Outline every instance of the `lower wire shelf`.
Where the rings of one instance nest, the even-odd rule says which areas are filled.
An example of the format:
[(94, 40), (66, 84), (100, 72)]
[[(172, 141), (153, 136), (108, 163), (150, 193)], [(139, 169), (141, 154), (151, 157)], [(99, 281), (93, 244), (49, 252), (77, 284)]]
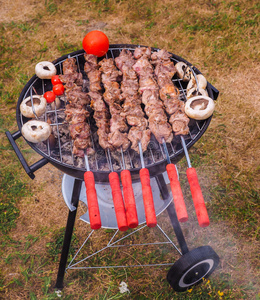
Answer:
[(163, 242), (155, 242), (135, 244), (130, 244), (126, 245), (122, 244), (116, 244), (123, 241), (139, 231), (148, 227), (144, 225), (140, 227), (128, 234), (118, 239), (116, 239), (119, 230), (115, 230), (115, 232), (105, 247), (103, 247), (95, 252), (76, 262), (75, 261), (78, 256), (80, 252), (92, 236), (95, 230), (92, 230), (67, 266), (66, 270), (73, 269), (87, 269), (110, 268), (116, 268), (139, 267), (162, 266), (169, 266), (173, 263), (160, 263), (146, 264), (124, 265), (119, 265), (97, 266), (80, 266), (78, 265), (86, 261), (96, 255), (110, 248), (130, 247), (145, 246), (150, 246), (171, 245), (181, 256), (182, 253), (166, 233), (158, 224), (153, 230), (158, 229), (160, 233), (162, 233), (164, 237), (167, 241)]

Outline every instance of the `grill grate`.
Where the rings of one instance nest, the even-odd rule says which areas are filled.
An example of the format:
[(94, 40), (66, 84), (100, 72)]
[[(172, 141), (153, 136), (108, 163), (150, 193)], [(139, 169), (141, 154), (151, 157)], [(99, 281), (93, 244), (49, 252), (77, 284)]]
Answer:
[[(38, 153), (47, 158), (52, 162), (59, 165), (60, 164), (68, 168), (84, 172), (86, 170), (85, 165), (84, 158), (78, 158), (72, 155), (72, 141), (68, 133), (64, 133), (68, 130), (68, 125), (65, 121), (65, 107), (66, 99), (64, 95), (59, 98), (63, 99), (61, 107), (52, 109), (48, 103), (45, 114), (38, 119), (46, 121), (51, 118), (51, 126), (56, 137), (57, 142), (55, 148), (51, 149), (49, 140), (45, 143), (33, 144), (29, 143)], [(95, 133), (96, 129), (92, 119), (89, 120), (92, 131), (91, 137), (94, 147), (95, 155), (89, 158), (90, 169), (94, 172), (109, 172), (111, 168), (109, 159), (105, 151), (98, 145), (97, 137)], [(147, 150), (144, 154), (144, 161), (147, 168), (166, 162), (166, 156), (163, 148), (152, 135), (150, 143)], [(51, 81), (40, 79), (34, 75), (29, 85), (25, 88), (18, 101), (20, 106), (21, 101), (29, 96), (38, 95), (42, 95), (47, 91), (52, 89)], [(210, 119), (206, 120), (200, 121), (191, 120), (189, 126), (190, 130), (189, 134), (185, 137), (186, 144), (188, 148), (194, 144), (198, 140), (208, 127)], [(62, 64), (68, 57), (72, 57), (76, 58), (78, 68), (78, 72), (82, 72), (84, 77), (84, 64), (85, 62), (83, 49), (62, 57), (54, 63), (57, 69), (57, 74), (62, 74)], [(141, 163), (139, 155), (131, 149), (123, 153), (126, 168), (133, 172), (141, 168)], [(171, 159), (174, 163), (175, 159), (179, 160), (183, 155), (183, 150), (179, 137), (174, 137), (173, 141), (167, 144), (167, 148)], [(124, 47), (133, 52), (136, 46), (132, 45), (111, 45), (106, 57), (115, 59), (119, 54)], [(111, 159), (113, 163), (113, 170), (118, 171), (123, 170), (122, 152), (111, 152)], [(180, 100), (186, 101), (186, 88), (187, 84), (180, 79), (174, 77), (172, 81), (179, 88), (180, 94)], [(18, 107), (17, 113), (18, 125), (22, 126), (28, 119), (23, 117)], [(172, 61), (176, 63), (181, 60), (187, 62), (173, 54)], [(152, 47), (152, 52), (160, 50)], [(194, 74), (200, 72), (194, 68), (195, 70)]]

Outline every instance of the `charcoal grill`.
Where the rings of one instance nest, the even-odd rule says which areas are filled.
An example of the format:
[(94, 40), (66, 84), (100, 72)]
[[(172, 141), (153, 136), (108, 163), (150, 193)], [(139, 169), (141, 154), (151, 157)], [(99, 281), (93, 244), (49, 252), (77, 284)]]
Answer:
[[(64, 114), (66, 98), (63, 99), (61, 107), (52, 109), (48, 104), (45, 114), (40, 118), (45, 121), (50, 118), (52, 129), (56, 137), (56, 144), (53, 148), (49, 142), (34, 144), (27, 141), (30, 147), (43, 157), (29, 167), (15, 141), (22, 136), (21, 129), (24, 123), (29, 120), (20, 113), (20, 104), (26, 98), (35, 95), (42, 95), (47, 91), (52, 89), (51, 81), (39, 79), (35, 74), (27, 83), (22, 91), (18, 100), (16, 113), (18, 129), (15, 133), (5, 132), (15, 152), (26, 172), (32, 179), (35, 177), (34, 172), (49, 162), (66, 174), (63, 181), (69, 180), (72, 191), (64, 193), (69, 211), (63, 247), (56, 284), (56, 288), (62, 288), (67, 259), (79, 200), (86, 169), (84, 159), (74, 157), (72, 151), (72, 142), (66, 130), (68, 126), (64, 120)], [(158, 193), (163, 203), (156, 211), (157, 215), (166, 209), (168, 213), (181, 250), (179, 252), (183, 256), (173, 265), (168, 274), (168, 281), (175, 290), (182, 291), (201, 281), (203, 277), (209, 276), (218, 265), (218, 256), (210, 247), (206, 246), (189, 251), (176, 215), (171, 195), (168, 190), (164, 175), (167, 162), (166, 152), (163, 146), (152, 136), (151, 141), (144, 155), (144, 162), (154, 180)], [(95, 154), (89, 161), (89, 166), (94, 175), (96, 183), (107, 185), (111, 161), (107, 154), (97, 143), (95, 123), (91, 119), (92, 138)], [(139, 172), (142, 166), (139, 154), (130, 149), (123, 153), (123, 157), (116, 152), (112, 153), (113, 170), (120, 173), (125, 166), (131, 173), (133, 182), (138, 185), (139, 179)], [(199, 121), (191, 120), (189, 126), (189, 134), (183, 138), (188, 149), (198, 141), (207, 129), (211, 121), (211, 117), (206, 120)], [(62, 74), (62, 63), (69, 57), (76, 57), (78, 71), (82, 73), (84, 79), (84, 50), (79, 50), (63, 56), (54, 61), (58, 74)], [(175, 164), (182, 159), (185, 153), (180, 139), (176, 136), (171, 143), (167, 143), (167, 149), (171, 162)], [(122, 49), (134, 50), (138, 45), (119, 44), (121, 45), (110, 45), (106, 58), (116, 58)], [(185, 101), (187, 84), (177, 77), (173, 77), (173, 81), (180, 91), (180, 99)], [(182, 61), (192, 68), (194, 75), (201, 74), (199, 70), (184, 59), (172, 53), (172, 61), (176, 63)], [(216, 100), (218, 96), (218, 90), (208, 82), (207, 89), (210, 98)], [(88, 223), (87, 214), (81, 218)], [(110, 224), (106, 228), (117, 228)], [(152, 52), (160, 50), (152, 47)]]

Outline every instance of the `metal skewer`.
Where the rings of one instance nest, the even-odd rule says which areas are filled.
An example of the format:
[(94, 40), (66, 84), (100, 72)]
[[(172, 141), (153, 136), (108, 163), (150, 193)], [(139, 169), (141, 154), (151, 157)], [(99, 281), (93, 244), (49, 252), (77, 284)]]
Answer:
[(148, 227), (153, 227), (157, 225), (157, 223), (154, 205), (153, 196), (151, 187), (150, 182), (150, 176), (149, 171), (145, 166), (141, 143), (140, 140), (138, 144), (140, 155), (141, 164), (142, 168), (139, 173), (142, 187), (142, 191), (144, 204), (145, 211), (146, 221)]
[(170, 183), (174, 203), (177, 216), (179, 222), (185, 222), (188, 220), (188, 216), (184, 200), (183, 195), (178, 177), (176, 165), (172, 164), (170, 159), (169, 154), (165, 140), (163, 138), (163, 143), (164, 151), (166, 155), (167, 163), (168, 163), (166, 167), (167, 172)]
[(129, 228), (128, 227), (125, 208), (122, 194), (120, 184), (119, 177), (117, 172), (114, 172), (113, 166), (109, 149), (106, 150), (110, 167), (111, 171), (109, 175), (109, 180), (112, 192), (113, 201), (115, 210), (118, 227), (119, 231), (125, 231)]
[(123, 187), (123, 192), (125, 205), (127, 221), (129, 228), (134, 228), (138, 226), (138, 220), (136, 206), (133, 188), (132, 186), (132, 182), (131, 175), (130, 171), (126, 169), (126, 166), (122, 146), (121, 148), (121, 152), (123, 168), (124, 169), (121, 173), (121, 180)]
[(191, 164), (188, 152), (184, 138), (181, 135), (181, 141), (186, 158), (188, 166), (188, 168), (186, 171), (187, 176), (189, 183), (194, 204), (195, 209), (199, 224), (201, 227), (205, 227), (209, 225), (209, 219), (206, 207), (202, 193), (199, 183), (197, 174), (195, 168), (192, 167)]
[(88, 207), (89, 215), (90, 225), (92, 229), (99, 229), (101, 226), (101, 221), (98, 203), (97, 195), (95, 187), (95, 181), (93, 172), (90, 169), (88, 158), (88, 157), (85, 150), (84, 152), (85, 164), (87, 170), (88, 171), (84, 173), (84, 180), (86, 188), (86, 192)]

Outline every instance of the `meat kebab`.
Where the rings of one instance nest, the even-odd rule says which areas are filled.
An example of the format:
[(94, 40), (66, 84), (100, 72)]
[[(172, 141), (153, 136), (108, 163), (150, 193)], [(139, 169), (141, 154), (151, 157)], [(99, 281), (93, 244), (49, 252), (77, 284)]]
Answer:
[[(122, 123), (122, 119), (118, 124), (116, 119), (117, 115), (118, 105), (115, 101), (118, 101), (119, 97), (119, 87), (116, 83), (116, 79), (119, 72), (112, 66), (110, 61), (104, 61), (100, 71), (96, 56), (89, 54), (85, 54), (85, 61), (84, 69), (89, 79), (90, 86), (89, 89), (90, 90), (89, 95), (91, 98), (91, 105), (94, 110), (94, 117), (98, 129), (97, 133), (99, 137), (99, 143), (102, 148), (106, 150), (109, 158), (111, 171), (109, 175), (109, 180), (111, 188), (115, 212), (116, 214), (117, 224), (120, 231), (124, 231), (128, 229), (126, 214), (118, 174), (114, 172), (110, 154), (110, 149), (115, 149), (115, 146), (123, 146), (125, 142), (124, 138), (126, 134), (122, 133), (120, 130), (125, 129), (126, 124)], [(101, 73), (103, 76), (103, 83), (106, 90), (104, 98), (109, 105), (111, 115), (114, 115), (114, 119), (110, 121), (110, 114), (103, 99), (101, 83)], [(111, 133), (111, 128), (112, 124), (115, 131)], [(119, 141), (119, 145), (114, 143)], [(129, 146), (129, 142), (127, 138), (128, 143), (127, 147)]]
[(113, 146), (109, 143), (108, 139), (109, 139), (108, 135), (110, 131), (110, 115), (102, 96), (101, 77), (101, 72), (98, 65), (96, 56), (91, 54), (85, 54), (84, 56), (86, 61), (84, 65), (84, 70), (88, 76), (89, 82), (89, 91), (88, 95), (90, 96), (91, 100), (91, 106), (94, 111), (94, 116), (97, 128), (98, 126), (97, 134), (99, 138), (99, 142), (100, 146), (104, 149), (113, 149)]
[(115, 149), (119, 149), (122, 147), (123, 151), (127, 150), (130, 145), (130, 142), (127, 137), (128, 125), (127, 127), (125, 116), (121, 114), (122, 110), (120, 103), (121, 100), (120, 97), (121, 92), (118, 80), (121, 75), (121, 73), (116, 67), (112, 58), (108, 59), (104, 59), (101, 61), (99, 63), (101, 74), (101, 79), (105, 89), (103, 96), (104, 100), (109, 107), (111, 117), (110, 122), (110, 132), (108, 136), (108, 141)]
[(77, 72), (76, 58), (67, 58), (63, 63), (63, 74), (59, 76), (61, 81), (65, 84), (66, 97), (68, 104), (66, 104), (65, 115), (66, 113), (66, 119), (69, 123), (69, 129), (70, 135), (73, 141), (73, 154), (79, 157), (84, 157), (84, 151), (86, 150), (88, 154), (92, 154), (94, 151), (92, 148), (92, 144), (90, 136), (91, 133), (89, 124), (86, 121), (89, 113), (86, 107), (90, 102), (90, 99), (87, 93), (83, 92), (82, 85), (83, 83), (82, 74)]
[(141, 105), (142, 101), (140, 96), (138, 92), (139, 86), (138, 82), (138, 78), (135, 72), (132, 68), (136, 61), (135, 60), (132, 53), (129, 50), (123, 49), (118, 57), (115, 58), (116, 65), (122, 73), (121, 90), (122, 92), (120, 98), (123, 102), (121, 116), (125, 117), (127, 122), (131, 127), (128, 133), (128, 139), (132, 142), (131, 148), (139, 153), (139, 149), (138, 144), (140, 142), (142, 147), (142, 151), (146, 151), (150, 138), (151, 132), (148, 128), (148, 122), (144, 115)]
[(162, 49), (161, 51), (155, 52), (151, 55), (152, 63), (156, 66), (154, 71), (160, 90), (159, 89), (160, 99), (163, 101), (166, 111), (170, 117), (168, 122), (172, 125), (172, 129), (175, 135), (187, 135), (189, 132), (189, 128), (188, 126), (190, 118), (184, 113), (184, 102), (179, 99), (179, 91), (172, 81), (172, 78), (176, 72), (176, 69), (172, 61), (170, 60), (171, 54), (166, 51), (167, 50)]
[(151, 56), (151, 48), (141, 47), (143, 48), (136, 48), (134, 52), (134, 56), (137, 60), (133, 67), (133, 68), (139, 77), (139, 92), (142, 96), (142, 102), (145, 107), (144, 109), (147, 116), (148, 116), (149, 128), (159, 143), (162, 143), (163, 139), (167, 142), (171, 142), (173, 138), (172, 130), (170, 124), (168, 123), (167, 116), (164, 110), (163, 103), (159, 97), (159, 87), (157, 83), (154, 78), (154, 72), (153, 67), (149, 60)]

